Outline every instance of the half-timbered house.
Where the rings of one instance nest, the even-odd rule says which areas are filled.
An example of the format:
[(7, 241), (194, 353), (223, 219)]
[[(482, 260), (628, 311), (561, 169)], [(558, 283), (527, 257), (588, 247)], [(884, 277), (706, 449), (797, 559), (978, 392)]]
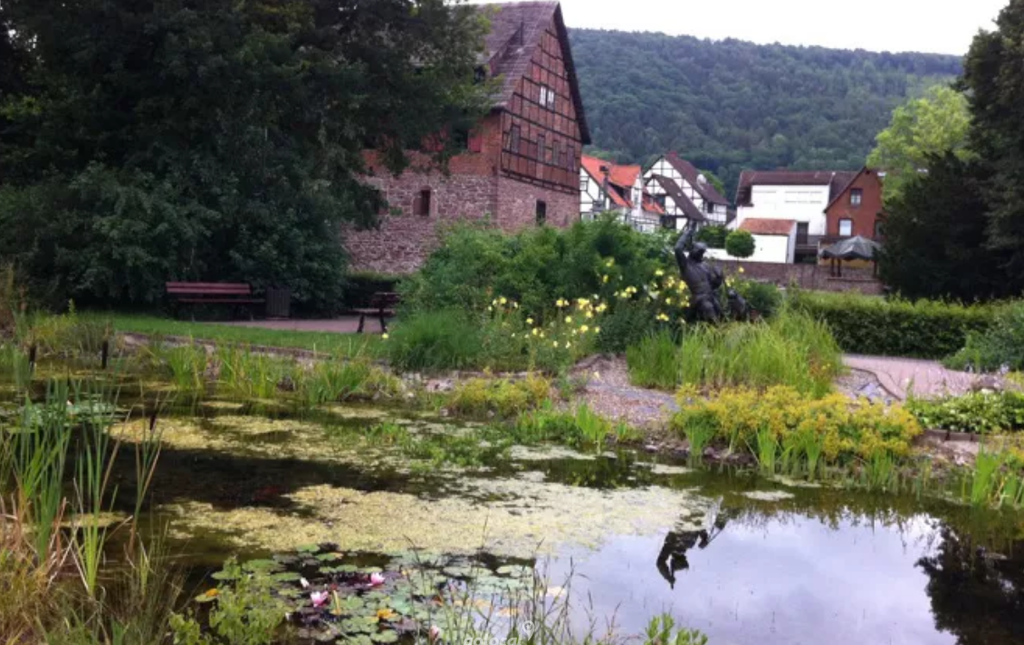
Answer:
[(595, 157), (582, 155), (580, 172), (580, 214), (583, 219), (590, 219), (600, 213), (613, 212), (619, 214), (622, 218), (623, 222), (642, 232), (653, 232), (659, 228), (664, 211), (643, 188), (642, 170), (639, 165), (620, 165)]
[(538, 225), (565, 227), (578, 220), (580, 213), (579, 171), (582, 146), (591, 143), (564, 20), (559, 2), (522, 2), (478, 6), (491, 23), (480, 72), (485, 77), (499, 79), (500, 87), (491, 111), (468, 138), (465, 151), (450, 161), (447, 175), (417, 164), (400, 176), (372, 173), (377, 166), (373, 150), (365, 153), (370, 174), (365, 180), (379, 189), (390, 206), (377, 231), (347, 231), (346, 242), (354, 268), (393, 274), (415, 271), (436, 245), (439, 225), (460, 220), (487, 219), (502, 230), (511, 231)]
[(690, 222), (699, 225), (708, 224), (727, 224), (729, 203), (708, 181), (706, 177), (691, 163), (682, 159), (675, 153), (669, 153), (656, 160), (644, 174), (644, 182), (646, 189), (665, 212), (663, 223), (665, 227), (681, 230)]

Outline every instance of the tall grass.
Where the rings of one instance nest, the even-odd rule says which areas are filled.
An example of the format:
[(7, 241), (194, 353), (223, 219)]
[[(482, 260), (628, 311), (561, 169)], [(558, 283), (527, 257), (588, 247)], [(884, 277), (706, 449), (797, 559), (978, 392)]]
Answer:
[(188, 343), (171, 347), (157, 349), (154, 353), (165, 362), (171, 373), (171, 378), (176, 390), (184, 394), (198, 397), (205, 391), (206, 383), (206, 373), (209, 359), (205, 347), (189, 341)]
[(708, 388), (739, 386), (765, 388), (776, 385), (788, 385), (803, 393), (819, 397), (829, 392), (834, 378), (842, 371), (841, 352), (826, 325), (802, 313), (784, 310), (771, 321), (750, 324), (696, 325), (685, 332), (680, 346), (675, 346), (668, 334), (661, 334), (647, 339), (626, 352), (631, 381), (636, 385), (669, 389), (681, 385), (692, 385)]
[(681, 380), (679, 355), (680, 349), (673, 335), (665, 330), (642, 339), (638, 344), (627, 347), (627, 361), (631, 383), (637, 386), (670, 390), (678, 386)]
[(230, 395), (248, 399), (270, 399), (274, 397), (287, 371), (284, 361), (263, 353), (249, 351), (247, 348), (227, 347), (218, 349), (217, 355), (220, 365), (220, 383)]
[(483, 336), (479, 321), (474, 322), (470, 317), (461, 312), (444, 310), (417, 313), (401, 320), (394, 328), (384, 347), (392, 365), (398, 369), (416, 371), (439, 371), (468, 368), (478, 363), (484, 350)]

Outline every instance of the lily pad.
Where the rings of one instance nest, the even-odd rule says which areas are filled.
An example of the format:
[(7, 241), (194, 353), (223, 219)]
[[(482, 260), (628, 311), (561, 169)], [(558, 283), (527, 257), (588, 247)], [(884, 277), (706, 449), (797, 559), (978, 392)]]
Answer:
[(396, 632), (388, 630), (376, 633), (371, 635), (372, 640), (377, 643), (394, 643), (398, 641), (399, 637)]

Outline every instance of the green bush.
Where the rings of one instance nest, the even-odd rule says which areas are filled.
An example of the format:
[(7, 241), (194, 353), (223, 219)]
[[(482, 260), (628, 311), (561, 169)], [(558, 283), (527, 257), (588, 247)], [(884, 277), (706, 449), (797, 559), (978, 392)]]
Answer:
[(906, 407), (919, 421), (925, 428), (984, 434), (1018, 431), (1024, 428), (1024, 394), (1013, 390), (1000, 393), (972, 393), (965, 395), (932, 400), (912, 398), (907, 402)]
[(730, 256), (738, 258), (747, 258), (753, 255), (756, 249), (756, 242), (753, 236), (750, 232), (742, 230), (731, 231), (726, 238), (725, 243), (725, 249)]
[(401, 370), (441, 371), (473, 367), (478, 363), (483, 351), (483, 327), (464, 313), (448, 310), (436, 311), (426, 311), (405, 317), (395, 325), (385, 345), (385, 352), (393, 366)]
[(747, 301), (749, 307), (765, 318), (770, 318), (775, 315), (781, 306), (783, 301), (782, 293), (774, 284), (759, 282), (751, 280), (738, 280), (734, 282), (733, 288)]
[(602, 324), (602, 331), (598, 338), (597, 348), (602, 352), (619, 354), (625, 352), (629, 346), (639, 343), (648, 336), (656, 332), (658, 325), (655, 311), (645, 303), (634, 301), (625, 301), (617, 304), (610, 314), (606, 316)]
[(566, 231), (546, 227), (526, 229), (514, 236), (478, 225), (460, 225), (447, 230), (439, 247), (428, 259), (421, 271), (401, 283), (399, 287), (406, 312), (448, 308), (467, 311), (482, 311), (497, 294), (518, 302), (524, 310), (540, 316), (550, 310), (557, 299), (599, 294), (606, 297), (622, 286), (643, 284), (669, 258), (665, 253), (666, 240), (658, 235), (645, 235), (608, 217), (591, 222), (580, 222)]
[(831, 390), (833, 380), (842, 370), (840, 351), (826, 326), (801, 312), (783, 311), (770, 322), (738, 323), (719, 326), (698, 325), (685, 330), (680, 347), (667, 335), (653, 336), (626, 352), (631, 382), (637, 385), (670, 389), (683, 384), (707, 388), (719, 388), (739, 385), (762, 388), (779, 385), (789, 386), (804, 394), (821, 397)]
[(730, 231), (725, 225), (708, 225), (703, 227), (697, 232), (695, 237), (697, 241), (706, 244), (709, 248), (720, 249), (725, 248), (727, 237)]
[(792, 307), (827, 322), (843, 351), (861, 354), (941, 359), (963, 349), (969, 334), (984, 334), (991, 326), (998, 307), (991, 305), (964, 306), (960, 304), (922, 300), (914, 302), (853, 294), (839, 294), (793, 290), (788, 297)]
[(976, 371), (994, 371), (1006, 366), (1012, 370), (1018, 371), (1024, 368), (1024, 303), (1018, 302), (1001, 309), (994, 316), (993, 324), (983, 332), (973, 331), (969, 333), (964, 348), (946, 360), (946, 365), (954, 369), (972, 369)]

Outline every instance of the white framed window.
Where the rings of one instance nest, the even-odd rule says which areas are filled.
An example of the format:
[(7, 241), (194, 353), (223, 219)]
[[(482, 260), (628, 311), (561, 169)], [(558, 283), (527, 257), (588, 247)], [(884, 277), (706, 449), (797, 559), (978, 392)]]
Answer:
[(542, 85), (540, 88), (540, 103), (543, 107), (554, 110), (555, 106), (555, 93), (551, 88)]
[(852, 189), (850, 195), (850, 202), (851, 206), (860, 206), (862, 202), (863, 194), (862, 189)]
[(853, 235), (852, 228), (853, 223), (852, 219), (845, 218), (839, 220), (839, 235), (845, 237), (849, 237)]

